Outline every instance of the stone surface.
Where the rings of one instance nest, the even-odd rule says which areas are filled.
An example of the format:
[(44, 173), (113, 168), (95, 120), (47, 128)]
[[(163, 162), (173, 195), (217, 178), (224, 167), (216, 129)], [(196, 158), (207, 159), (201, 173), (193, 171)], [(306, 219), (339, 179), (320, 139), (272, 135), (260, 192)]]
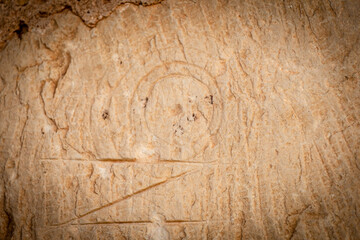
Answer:
[(59, 13), (65, 10), (70, 10), (76, 15), (80, 17), (83, 23), (90, 27), (96, 27), (97, 22), (111, 14), (112, 11), (118, 6), (122, 4), (129, 3), (137, 5), (148, 6), (160, 3), (163, 0), (83, 0), (53, 0), (49, 1), (43, 0), (0, 0), (0, 48), (2, 48), (8, 39), (14, 34), (18, 34), (28, 31), (28, 27), (41, 29), (46, 27), (49, 24), (48, 17), (54, 14)]
[[(0, 239), (360, 239), (360, 151), (360, 37), (360, 1), (183, 1), (167, 0), (155, 5), (123, 4), (113, 8), (105, 18), (93, 25), (85, 24), (87, 20), (62, 5), (42, 19), (35, 17), (32, 21), (45, 24), (30, 24), (24, 19), (23, 26), (3, 47), (0, 53), (0, 152), (1, 173), (0, 196)], [(20, 6), (33, 6), (34, 1), (13, 1)]]

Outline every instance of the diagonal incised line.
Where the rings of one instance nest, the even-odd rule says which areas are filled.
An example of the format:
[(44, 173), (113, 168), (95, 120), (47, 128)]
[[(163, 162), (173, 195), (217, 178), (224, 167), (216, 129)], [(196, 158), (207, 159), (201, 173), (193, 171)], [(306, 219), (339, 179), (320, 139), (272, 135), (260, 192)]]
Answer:
[(137, 195), (154, 188), (164, 184), (168, 183), (186, 175), (188, 175), (199, 171), (201, 170), (195, 170), (197, 171), (185, 172), (180, 174), (169, 178), (147, 187), (130, 194), (104, 205), (87, 212), (76, 217), (61, 223), (50, 225), (53, 226), (61, 226), (69, 223), (75, 220), (78, 220), (82, 218), (100, 210), (111, 206), (115, 204), (130, 198)]

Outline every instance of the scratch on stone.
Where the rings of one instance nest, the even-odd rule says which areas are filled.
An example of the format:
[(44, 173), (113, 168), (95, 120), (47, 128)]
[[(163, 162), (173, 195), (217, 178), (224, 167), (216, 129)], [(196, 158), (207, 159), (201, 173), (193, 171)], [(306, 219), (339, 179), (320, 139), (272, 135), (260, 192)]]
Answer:
[(332, 4), (331, 0), (328, 0), (329, 6), (331, 10), (332, 13), (336, 16), (337, 16), (336, 12), (333, 7)]
[(138, 160), (134, 158), (104, 158), (102, 159), (96, 159), (96, 161), (105, 162), (135, 162)]
[(184, 57), (185, 61), (188, 63), (189, 62), (186, 55), (185, 50), (184, 44), (183, 43), (179, 36), (179, 34), (177, 34), (177, 39), (181, 47)]
[[(151, 224), (154, 222), (147, 220), (141, 220), (137, 221), (120, 221), (96, 222), (80, 223), (76, 223), (70, 224), (75, 226), (80, 225), (135, 225), (133, 224), (138, 225)], [(168, 224), (201, 224), (207, 222), (203, 220), (167, 220), (163, 223)]]
[(59, 129), (59, 128), (55, 120), (56, 119), (51, 118), (48, 114), (46, 110), (46, 104), (44, 99), (43, 94), (44, 87), (46, 82), (44, 80), (41, 84), (40, 97), (41, 102), (43, 106), (43, 112), (45, 116), (49, 121), (55, 128), (56, 133)]
[[(302, 8), (308, 21), (309, 27), (311, 31), (315, 37), (317, 40), (318, 38), (318, 36), (316, 35), (312, 26), (310, 18), (303, 5), (302, 4)], [(316, 10), (315, 10), (313, 14), (314, 15)]]
[(24, 134), (28, 119), (29, 119), (28, 112), (29, 114), (29, 106), (30, 105), (26, 104), (26, 118), (21, 132), (20, 137), (20, 153), (21, 151), (23, 146), (24, 138)]
[(201, 220), (168, 220), (166, 221), (165, 222), (165, 223), (174, 224), (189, 223), (203, 223), (207, 221)]
[(121, 225), (132, 224), (130, 225), (139, 224), (148, 224), (153, 222), (146, 220), (142, 221), (119, 221), (103, 222), (97, 222), (81, 223), (75, 223), (70, 225), (79, 225), (111, 225), (115, 224), (117, 225)]
[(316, 143), (315, 142), (313, 143), (316, 150), (318, 154), (322, 164), (324, 167), (326, 173), (330, 180), (330, 181), (332, 180), (330, 176), (330, 174), (324, 159), (321, 153), (320, 152), (320, 151)]
[(191, 164), (209, 164), (216, 163), (216, 161), (206, 162), (189, 161), (182, 160), (158, 160), (158, 162), (163, 163), (176, 163)]
[(55, 87), (54, 85), (53, 96), (54, 97), (58, 88), (58, 85), (61, 79), (62, 80), (66, 75), (68, 70), (71, 63), (71, 56), (69, 52), (66, 52), (65, 55), (65, 65), (63, 71), (61, 72), (61, 76), (58, 80), (54, 81)]
[(142, 189), (118, 199), (102, 206), (96, 208), (83, 214), (81, 214), (77, 217), (58, 224), (54, 224), (51, 226), (61, 226), (70, 223), (75, 220), (78, 220), (82, 218), (98, 211), (112, 206), (117, 203), (118, 203), (147, 191), (148, 191), (159, 186), (176, 180), (183, 176), (185, 176), (196, 172), (198, 171), (193, 171), (191, 172), (185, 172), (175, 176), (166, 179), (155, 184), (154, 184)]

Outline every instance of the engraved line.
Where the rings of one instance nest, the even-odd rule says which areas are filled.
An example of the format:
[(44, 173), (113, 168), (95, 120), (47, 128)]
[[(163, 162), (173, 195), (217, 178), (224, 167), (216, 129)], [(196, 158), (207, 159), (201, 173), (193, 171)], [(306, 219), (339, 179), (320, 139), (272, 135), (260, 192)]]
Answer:
[[(167, 225), (180, 224), (201, 224), (208, 223), (206, 224), (213, 223), (231, 223), (231, 220), (225, 219), (221, 219), (217, 220), (211, 220), (195, 221), (197, 220), (191, 221), (180, 221), (176, 223), (174, 223), (170, 220), (164, 222), (163, 224)], [(121, 225), (122, 224), (126, 226), (127, 222), (123, 222), (119, 221), (119, 222), (114, 221), (112, 222), (99, 222), (79, 223), (73, 223), (69, 225), (73, 226), (83, 226), (90, 225), (88, 226), (95, 225), (117, 225), (117, 224)], [(52, 225), (44, 227), (45, 226), (39, 228), (42, 229), (47, 232), (48, 231), (52, 231), (53, 229), (62, 228), (66, 228), (70, 226), (68, 225), (56, 226)], [(131, 225), (145, 225), (153, 223), (154, 222), (146, 221), (135, 221), (129, 221), (128, 224)]]
[(103, 162), (134, 162), (138, 160), (134, 158), (123, 158), (119, 159), (113, 158), (105, 158), (103, 159), (96, 159), (96, 161)]
[(68, 159), (48, 158), (40, 158), (40, 161), (51, 162), (55, 161), (59, 161), (74, 162), (74, 163), (79, 162), (100, 163), (124, 163), (145, 164), (162, 164), (166, 163), (173, 164), (191, 164), (195, 165), (200, 164), (210, 164), (217, 165), (215, 164), (227, 165), (236, 164), (234, 163), (219, 163), (215, 161), (207, 162), (192, 161), (180, 160), (172, 160), (168, 159), (164, 160), (159, 160), (152, 162), (146, 162), (138, 161), (138, 159), (134, 158), (111, 159), (95, 159), (90, 160), (82, 159)]
[(75, 218), (73, 218), (64, 222), (56, 224), (51, 225), (54, 226), (59, 226), (64, 225), (71, 222), (75, 220), (78, 220), (88, 215), (98, 211), (105, 208), (109, 207), (115, 204), (130, 198), (137, 195), (154, 188), (158, 186), (162, 185), (171, 181), (173, 181), (183, 176), (194, 173), (199, 171), (198, 169), (197, 171), (187, 172), (182, 173), (173, 177), (171, 177), (158, 183), (154, 184), (135, 192), (131, 194), (125, 196), (109, 203), (82, 214)]
[[(147, 224), (151, 224), (154, 222), (147, 220), (143, 221), (117, 221), (101, 222), (97, 222), (79, 223), (74, 223), (70, 225), (128, 225), (126, 224), (132, 225), (137, 224), (142, 225)], [(200, 220), (168, 220), (163, 223), (165, 224), (199, 224), (207, 222), (208, 221)]]
[(216, 164), (216, 161), (206, 162), (200, 162), (192, 161), (176, 160), (158, 160), (159, 163), (173, 163), (188, 164)]
[(106, 162), (116, 163), (127, 162), (135, 162), (138, 160), (134, 158), (113, 158), (95, 159), (88, 159), (90, 160), (84, 159), (67, 159), (49, 158), (40, 158), (40, 161), (52, 162), (53, 161), (61, 161), (78, 162), (99, 162), (97, 163)]
[(208, 221), (200, 220), (166, 220), (165, 223), (175, 224), (178, 223), (203, 223)]
[(110, 224), (108, 225), (115, 224), (124, 225), (129, 224), (133, 225), (134, 224), (141, 224), (141, 225), (145, 224), (152, 223), (151, 221), (113, 221), (109, 222), (97, 222), (81, 223), (74, 223), (70, 225), (101, 225)]

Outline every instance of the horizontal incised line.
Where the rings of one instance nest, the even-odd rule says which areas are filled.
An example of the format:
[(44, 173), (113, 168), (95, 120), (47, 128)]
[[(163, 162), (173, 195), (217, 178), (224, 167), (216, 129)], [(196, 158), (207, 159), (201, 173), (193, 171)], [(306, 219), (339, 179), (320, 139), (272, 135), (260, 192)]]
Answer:
[(74, 163), (78, 162), (101, 163), (125, 163), (146, 164), (195, 164), (193, 165), (199, 164), (203, 165), (204, 164), (233, 164), (231, 163), (217, 163), (216, 161), (206, 162), (201, 162), (178, 160), (158, 160), (151, 162), (142, 161), (138, 161), (138, 159), (134, 158), (121, 158), (117, 159), (115, 158), (93, 159), (88, 160), (86, 159), (69, 159), (49, 158), (41, 158), (40, 161), (52, 162), (53, 161), (59, 161), (74, 162)]
[[(126, 224), (133, 225), (138, 224), (142, 225), (145, 224), (149, 224), (154, 223), (148, 220), (146, 221), (117, 221), (101, 222), (97, 222), (79, 223), (74, 223), (70, 225), (128, 225)], [(206, 222), (207, 221), (199, 220), (168, 220), (163, 223), (165, 224), (197, 224)]]

